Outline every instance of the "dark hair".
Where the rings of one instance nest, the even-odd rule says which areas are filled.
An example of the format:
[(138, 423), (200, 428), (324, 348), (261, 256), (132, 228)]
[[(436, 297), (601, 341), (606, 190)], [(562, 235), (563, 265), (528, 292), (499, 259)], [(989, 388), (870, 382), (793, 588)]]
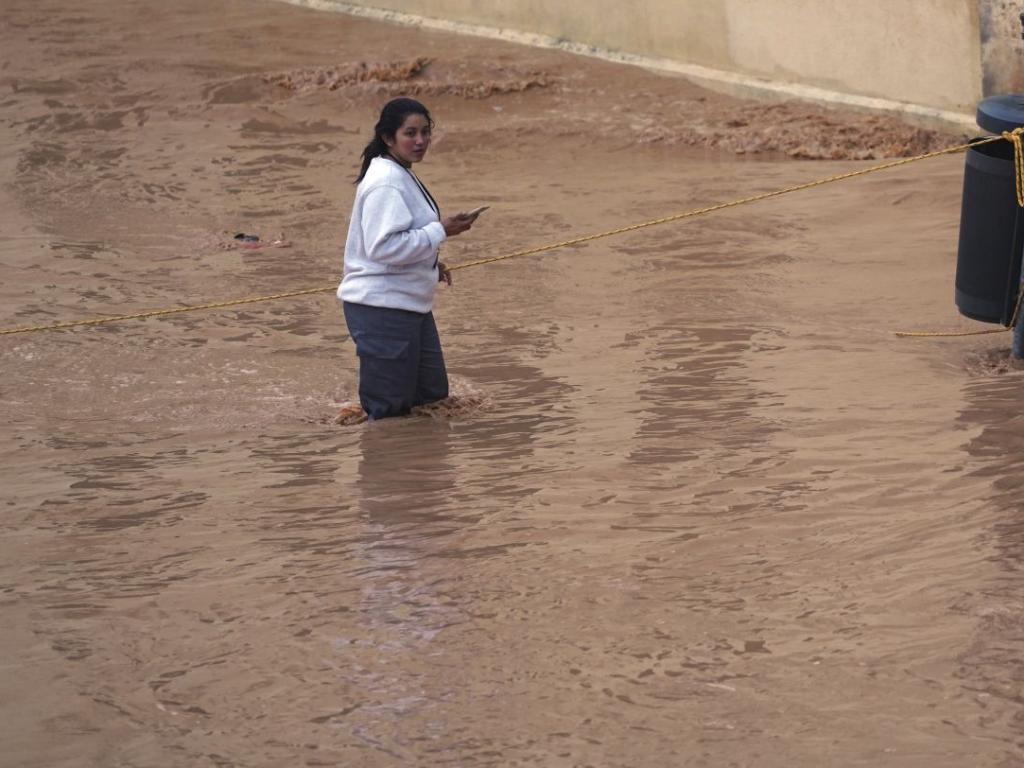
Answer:
[(359, 183), (364, 177), (372, 160), (377, 157), (388, 154), (389, 149), (384, 139), (389, 138), (393, 139), (409, 115), (414, 114), (420, 114), (426, 118), (429, 128), (433, 128), (434, 123), (427, 108), (417, 100), (405, 97), (400, 97), (392, 100), (385, 104), (382, 110), (378, 121), (374, 128), (374, 136), (364, 149), (362, 153), (362, 166), (355, 183)]

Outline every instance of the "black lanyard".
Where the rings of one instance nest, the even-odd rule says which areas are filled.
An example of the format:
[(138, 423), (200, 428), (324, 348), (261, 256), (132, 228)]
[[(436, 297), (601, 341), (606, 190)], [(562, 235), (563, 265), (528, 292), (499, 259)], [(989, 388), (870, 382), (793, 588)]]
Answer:
[(406, 169), (409, 174), (410, 174), (425, 197), (439, 217), (440, 217), (439, 207), (429, 191), (426, 187), (411, 170)]
[[(427, 201), (440, 219), (440, 213), (438, 205), (427, 188), (410, 169), (400, 163), (392, 155), (388, 154), (383, 156), (397, 164), (411, 176)], [(434, 268), (438, 267), (439, 259), (439, 255), (435, 255)]]

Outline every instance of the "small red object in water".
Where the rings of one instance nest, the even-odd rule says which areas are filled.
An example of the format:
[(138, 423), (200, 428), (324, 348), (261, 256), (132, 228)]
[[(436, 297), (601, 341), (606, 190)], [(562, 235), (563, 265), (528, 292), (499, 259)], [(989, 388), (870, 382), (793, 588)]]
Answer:
[(341, 425), (351, 425), (361, 423), (367, 419), (367, 415), (360, 405), (348, 404), (341, 407), (334, 422)]

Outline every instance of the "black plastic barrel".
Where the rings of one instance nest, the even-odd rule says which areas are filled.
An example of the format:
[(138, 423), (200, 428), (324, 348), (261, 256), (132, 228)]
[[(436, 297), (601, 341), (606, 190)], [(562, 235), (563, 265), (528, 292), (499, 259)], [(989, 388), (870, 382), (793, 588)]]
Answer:
[(979, 321), (1009, 325), (1015, 306), (1024, 252), (1024, 210), (1017, 205), (1013, 145), (1007, 141), (997, 141), (968, 148), (965, 168), (955, 288), (955, 303), (963, 315)]

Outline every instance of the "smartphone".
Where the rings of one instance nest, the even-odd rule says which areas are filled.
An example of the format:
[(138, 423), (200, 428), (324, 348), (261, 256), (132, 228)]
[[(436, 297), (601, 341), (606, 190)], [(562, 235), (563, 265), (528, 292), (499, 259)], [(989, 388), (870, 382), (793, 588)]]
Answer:
[(482, 213), (491, 207), (486, 205), (485, 206), (481, 206), (470, 211), (469, 211), (467, 215), (475, 217)]

